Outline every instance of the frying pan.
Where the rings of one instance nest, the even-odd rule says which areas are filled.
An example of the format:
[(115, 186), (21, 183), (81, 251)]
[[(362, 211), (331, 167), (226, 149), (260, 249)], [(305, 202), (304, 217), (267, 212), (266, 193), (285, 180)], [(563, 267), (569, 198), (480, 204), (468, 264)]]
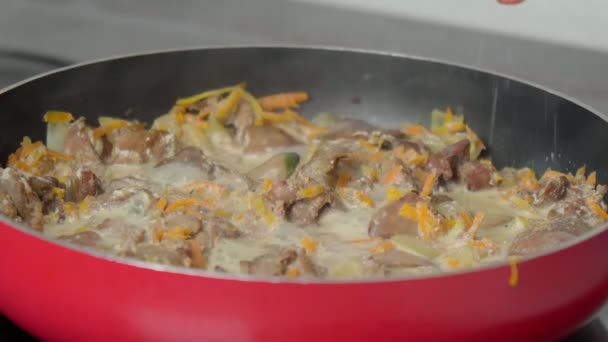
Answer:
[[(0, 311), (39, 338), (51, 340), (201, 340), (288, 341), (393, 340), (426, 340), (535, 341), (556, 339), (585, 323), (604, 303), (608, 295), (608, 230), (594, 231), (558, 251), (519, 261), (519, 283), (516, 287), (509, 286), (510, 266), (502, 265), (447, 274), (403, 279), (350, 281), (303, 281), (238, 277), (157, 265), (121, 258), (47, 239), (17, 223), (2, 218), (0, 225)], [(41, 118), (46, 109), (67, 110), (92, 120), (100, 115), (126, 116), (149, 122), (170, 108), (176, 98), (246, 80), (252, 93), (260, 95), (289, 90), (308, 90), (312, 100), (300, 109), (308, 116), (324, 111), (368, 120), (384, 127), (406, 122), (427, 122), (431, 109), (449, 106), (465, 113), (467, 121), (489, 145), (494, 163), (500, 166), (531, 166), (540, 171), (548, 167), (570, 171), (583, 164), (598, 172), (599, 181), (607, 182), (608, 123), (594, 112), (549, 91), (491, 73), (433, 61), (386, 54), (319, 48), (248, 47), (183, 50), (129, 56), (73, 66), (26, 81), (0, 92), (0, 156), (4, 161), (25, 134), (43, 140), (45, 128)]]

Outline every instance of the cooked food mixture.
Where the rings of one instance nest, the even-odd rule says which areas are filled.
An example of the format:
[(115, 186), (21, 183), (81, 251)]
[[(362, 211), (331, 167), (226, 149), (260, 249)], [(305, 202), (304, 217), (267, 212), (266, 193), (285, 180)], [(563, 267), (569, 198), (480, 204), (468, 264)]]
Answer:
[(584, 166), (572, 175), (548, 169), (539, 179), (531, 168), (497, 170), (489, 159), (479, 158), (485, 147), (461, 116), (449, 110), (433, 112), (430, 127), (409, 123), (398, 129), (383, 129), (366, 122), (322, 113), (309, 122), (294, 111), (309, 98), (307, 93), (285, 93), (256, 98), (242, 84), (179, 99), (167, 114), (156, 119), (148, 129), (144, 123), (102, 116), (97, 126), (64, 112), (46, 112), (48, 127), (46, 144), (25, 137), (20, 148), (9, 157), (7, 168), (0, 169), (0, 213), (54, 238), (122, 256), (158, 263), (236, 274), (314, 278), (355, 278), (433, 273), (492, 263), (549, 250), (600, 226), (608, 217), (602, 198), (607, 188), (596, 184), (596, 172), (587, 173)]

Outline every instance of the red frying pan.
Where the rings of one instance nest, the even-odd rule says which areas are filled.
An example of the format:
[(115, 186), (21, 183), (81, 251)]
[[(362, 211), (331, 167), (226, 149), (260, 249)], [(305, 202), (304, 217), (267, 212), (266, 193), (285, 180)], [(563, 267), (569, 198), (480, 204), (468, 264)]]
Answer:
[[(441, 275), (402, 279), (358, 281), (300, 281), (227, 276), (118, 258), (52, 240), (7, 219), (0, 220), (0, 311), (35, 336), (48, 340), (127, 341), (142, 340), (315, 341), (370, 340), (529, 341), (550, 340), (563, 336), (587, 321), (603, 306), (608, 295), (608, 229), (599, 229), (558, 251), (519, 261), (516, 267), (504, 265)], [(608, 146), (608, 122), (585, 108), (545, 90), (492, 74), (431, 61), (381, 54), (340, 50), (297, 48), (222, 48), (176, 51), (125, 57), (75, 66), (35, 78), (0, 92), (0, 156), (4, 161), (25, 134), (41, 140), (45, 131), (41, 116), (47, 109), (65, 109), (91, 119), (102, 114), (118, 115), (129, 111), (132, 117), (148, 121), (169, 108), (176, 97), (245, 80), (254, 93), (270, 93), (288, 89), (307, 89), (313, 100), (302, 109), (305, 115), (324, 111), (366, 119), (386, 126), (406, 120), (423, 121), (432, 108), (452, 106), (467, 114), (467, 120), (489, 145), (495, 164), (569, 170), (579, 164), (598, 171), (598, 182), (608, 182), (608, 163), (604, 146)]]

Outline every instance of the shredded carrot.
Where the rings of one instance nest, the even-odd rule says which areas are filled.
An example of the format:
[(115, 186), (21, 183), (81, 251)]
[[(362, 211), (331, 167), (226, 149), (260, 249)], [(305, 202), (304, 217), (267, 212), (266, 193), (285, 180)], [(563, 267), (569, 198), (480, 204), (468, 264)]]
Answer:
[(456, 223), (456, 220), (449, 218), (445, 218), (441, 223), (443, 228), (448, 229), (452, 228)]
[(314, 185), (303, 189), (298, 191), (297, 194), (298, 198), (311, 198), (315, 197), (319, 195), (323, 192), (324, 188), (323, 185), (317, 184), (319, 185)]
[(211, 109), (212, 108), (208, 106), (199, 111), (197, 115), (199, 120), (203, 120), (207, 118), (206, 117), (210, 115), (212, 111)]
[(132, 124), (132, 123), (126, 120), (122, 120), (116, 119), (109, 124), (107, 125), (98, 127), (93, 130), (93, 133), (94, 137), (99, 138), (109, 133), (110, 132), (119, 128), (128, 126)]
[(535, 174), (534, 170), (527, 168), (523, 168), (525, 169), (522, 169), (517, 172), (519, 177), (520, 177), (520, 189), (524, 189), (537, 190), (539, 186), (539, 184)]
[(435, 171), (432, 171), (426, 178), (421, 193), (421, 197), (424, 198), (428, 198), (430, 195), (432, 191), (437, 176)]
[(386, 191), (387, 202), (393, 202), (399, 199), (400, 198), (404, 195), (404, 192), (398, 189), (394, 188), (387, 188)]
[(607, 212), (596, 202), (592, 200), (588, 200), (587, 203), (587, 204), (589, 207), (591, 209), (599, 216), (606, 220), (608, 220), (608, 212)]
[(383, 242), (372, 248), (370, 251), (371, 254), (377, 254), (384, 253), (395, 248), (395, 246), (393, 242), (387, 241), (385, 242)]
[(209, 200), (198, 199), (192, 198), (187, 198), (185, 199), (177, 200), (166, 207), (166, 212), (172, 212), (184, 207), (200, 206), (203, 207), (209, 208), (213, 208), (213, 202)]
[(36, 150), (42, 147), (44, 147), (43, 146), (42, 142), (38, 141), (38, 142), (26, 144), (27, 145), (22, 145), (22, 149), (20, 157), (21, 159), (25, 159), (26, 158)]
[(375, 205), (373, 201), (368, 195), (361, 191), (356, 191), (355, 194), (358, 200), (365, 204), (369, 207), (373, 209)]
[(406, 203), (399, 209), (399, 214), (404, 217), (414, 221), (418, 220), (418, 216), (417, 209), (410, 205)]
[(55, 150), (47, 149), (47, 154), (55, 159), (58, 159), (67, 161), (73, 159), (73, 157), (69, 155), (54, 151)]
[(300, 242), (300, 244), (302, 247), (306, 252), (308, 254), (314, 253), (317, 250), (318, 244), (317, 242), (313, 240), (308, 237), (304, 237)]
[(258, 101), (264, 110), (273, 110), (289, 108), (297, 108), (299, 105), (299, 103), (307, 101), (309, 97), (307, 92), (290, 92), (286, 93), (281, 93), (262, 97), (258, 98)]
[(582, 165), (576, 172), (575, 177), (578, 178), (583, 177), (584, 179), (586, 172), (586, 165)]
[(596, 171), (594, 171), (590, 173), (587, 178), (586, 181), (587, 184), (595, 188), (597, 175)]
[(468, 240), (468, 244), (474, 247), (486, 249), (495, 249), (496, 247), (495, 243), (491, 240), (487, 238), (482, 238), (484, 239), (476, 240)]
[(234, 88), (239, 87), (244, 88), (246, 85), (245, 81), (235, 86), (231, 86), (207, 91), (191, 96), (187, 98), (183, 98), (176, 101), (176, 104), (182, 106), (188, 106), (196, 103), (207, 98), (224, 94), (234, 90)]
[(237, 87), (231, 91), (229, 96), (223, 100), (220, 106), (216, 112), (215, 111), (215, 116), (220, 122), (224, 122), (228, 114), (236, 107), (244, 93), (243, 88)]
[(168, 202), (166, 198), (163, 197), (159, 199), (156, 204), (156, 208), (160, 211), (164, 211), (167, 206)]
[(75, 119), (74, 118), (72, 114), (68, 112), (60, 111), (49, 111), (44, 114), (44, 121), (48, 123), (54, 124), (59, 123), (68, 123)]
[(428, 161), (429, 155), (428, 153), (419, 154), (413, 149), (405, 150), (403, 146), (399, 146), (398, 148), (393, 151), (396, 157), (405, 163), (409, 165), (419, 166), (426, 163)]
[(416, 209), (418, 217), (418, 225), (419, 233), (422, 238), (427, 239), (431, 238), (434, 232), (440, 228), (441, 228), (439, 219), (434, 216), (430, 208), (423, 202), (419, 201), (416, 206)]
[(458, 268), (460, 265), (460, 263), (458, 259), (454, 257), (450, 257), (446, 259), (447, 265), (452, 268)]
[(264, 112), (263, 117), (266, 121), (276, 124), (280, 123), (284, 123), (294, 121), (294, 119), (292, 116), (285, 113)]
[(510, 271), (509, 284), (511, 287), (515, 287), (518, 285), (519, 279), (519, 273), (517, 263), (517, 259), (513, 257), (510, 261)]
[(286, 270), (286, 275), (289, 277), (294, 278), (298, 277), (300, 274), (299, 270), (297, 268), (293, 267), (289, 267), (287, 271)]
[(473, 221), (468, 212), (460, 212), (458, 215), (462, 218), (464, 225), (468, 228), (472, 226)]
[(273, 213), (265, 204), (263, 197), (256, 195), (252, 195), (249, 199), (251, 208), (259, 215), (265, 219), (266, 223), (270, 225), (274, 223), (276, 219), (275, 215)]
[(475, 239), (475, 235), (479, 229), (485, 215), (483, 212), (477, 212), (474, 217), (471, 225), (467, 232), (467, 236), (470, 240), (474, 240)]
[(397, 166), (393, 168), (384, 176), (383, 183), (388, 185), (394, 183), (399, 175), (401, 174), (402, 170), (402, 166)]
[(185, 240), (189, 239), (192, 235), (193, 231), (189, 228), (187, 228), (180, 226), (175, 226), (164, 232), (163, 232), (162, 236), (162, 240)]
[(190, 249), (191, 257), (192, 261), (192, 265), (198, 268), (204, 269), (207, 267), (207, 263), (201, 247), (199, 242), (193, 239), (188, 241)]
[(346, 186), (350, 180), (351, 178), (351, 176), (349, 172), (348, 171), (344, 171), (339, 174), (338, 179), (336, 183), (336, 185), (338, 188), (342, 188)]
[(272, 188), (273, 183), (272, 179), (265, 179), (263, 183), (263, 189), (265, 193), (269, 192)]
[(402, 127), (402, 132), (410, 136), (414, 136), (428, 133), (428, 131), (424, 126), (417, 124), (409, 124), (411, 125), (406, 125)]

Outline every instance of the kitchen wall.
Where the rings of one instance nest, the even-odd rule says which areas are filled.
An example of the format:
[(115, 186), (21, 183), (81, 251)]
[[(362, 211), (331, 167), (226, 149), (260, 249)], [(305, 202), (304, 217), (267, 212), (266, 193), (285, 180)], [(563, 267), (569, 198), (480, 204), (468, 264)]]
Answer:
[(585, 7), (572, 5), (577, 1), (555, 0), (528, 0), (519, 6), (500, 6), (493, 0), (385, 0), (373, 1), (351, 0), (263, 0), (255, 1), (131, 0), (0, 0), (0, 47), (31, 51), (78, 61), (131, 52), (199, 45), (268, 44), (305, 44), (332, 45), (392, 51), (446, 60), (501, 72), (534, 82), (568, 94), (603, 112), (608, 112), (608, 36), (599, 34), (604, 22), (601, 18), (601, 0), (588, 0)]

